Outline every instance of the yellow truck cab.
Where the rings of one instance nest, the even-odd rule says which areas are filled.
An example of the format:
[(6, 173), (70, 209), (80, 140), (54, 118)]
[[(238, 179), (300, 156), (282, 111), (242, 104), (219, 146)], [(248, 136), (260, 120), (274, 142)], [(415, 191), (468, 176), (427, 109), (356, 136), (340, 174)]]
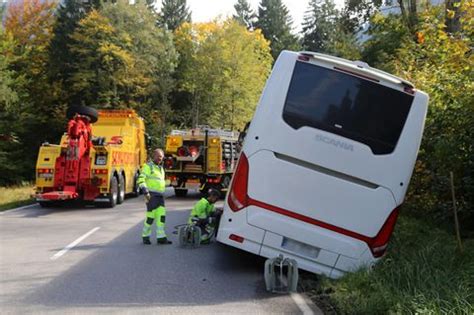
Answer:
[[(136, 184), (136, 180), (139, 174), (140, 167), (146, 160), (145, 126), (142, 118), (133, 110), (98, 110), (96, 119), (91, 119), (96, 114), (90, 112), (91, 108), (83, 106), (77, 113), (71, 114), (67, 132), (62, 137), (59, 145), (44, 143), (40, 148), (36, 168), (36, 200), (44, 207), (67, 199), (80, 199), (93, 202), (98, 205), (112, 207), (123, 202), (126, 194), (138, 195), (139, 190)], [(77, 129), (80, 122), (82, 128), (78, 133)]]
[(196, 129), (186, 130), (174, 130), (166, 137), (166, 141), (164, 165), (166, 170), (166, 177), (174, 188), (175, 195), (179, 197), (185, 196), (189, 189), (196, 189), (205, 194), (209, 188), (214, 188), (224, 193), (226, 192), (228, 187), (239, 156), (239, 148), (238, 144), (239, 136), (239, 132), (228, 131), (206, 127), (201, 127)]

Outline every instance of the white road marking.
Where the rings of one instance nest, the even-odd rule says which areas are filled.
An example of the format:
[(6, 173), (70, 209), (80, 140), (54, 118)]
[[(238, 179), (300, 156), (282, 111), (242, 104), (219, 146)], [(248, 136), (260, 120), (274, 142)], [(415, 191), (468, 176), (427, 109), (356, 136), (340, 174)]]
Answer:
[(33, 207), (37, 205), (35, 202), (34, 204), (32, 204), (16, 208), (8, 210), (7, 210), (0, 212), (1, 215), (12, 212), (25, 209)]
[(77, 245), (82, 241), (100, 229), (100, 227), (96, 227), (91, 230), (68, 245), (65, 248), (58, 252), (49, 259), (54, 260), (55, 260), (59, 258), (66, 253), (71, 249)]
[(314, 313), (313, 311), (306, 302), (306, 300), (298, 293), (290, 293), (290, 295), (293, 300), (298, 307), (302, 312), (305, 315), (314, 315)]

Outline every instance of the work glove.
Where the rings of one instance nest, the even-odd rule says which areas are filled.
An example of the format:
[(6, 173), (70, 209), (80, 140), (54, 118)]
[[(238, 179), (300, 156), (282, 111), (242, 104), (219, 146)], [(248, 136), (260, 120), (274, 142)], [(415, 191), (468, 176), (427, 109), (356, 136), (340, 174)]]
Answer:
[(196, 225), (200, 226), (204, 226), (208, 224), (208, 219), (206, 218), (204, 219), (199, 219), (196, 224)]
[(147, 188), (145, 187), (141, 187), (141, 190), (144, 195), (145, 199), (145, 202), (148, 203), (150, 201), (151, 197), (151, 196)]

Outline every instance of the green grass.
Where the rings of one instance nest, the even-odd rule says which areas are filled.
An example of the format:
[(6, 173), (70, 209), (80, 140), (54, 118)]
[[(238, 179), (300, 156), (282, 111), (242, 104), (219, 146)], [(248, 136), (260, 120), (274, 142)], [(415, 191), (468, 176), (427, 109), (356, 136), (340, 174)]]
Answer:
[(460, 254), (457, 249), (454, 236), (423, 221), (402, 216), (398, 222), (387, 256), (375, 266), (373, 270), (361, 270), (355, 273), (349, 274), (338, 280), (332, 280), (307, 274), (303, 276), (302, 284), (310, 297), (328, 314), (474, 314), (474, 239), (464, 240), (464, 253)]
[(33, 194), (33, 190), (34, 186), (28, 183), (19, 186), (9, 187), (0, 187), (0, 211), (11, 209), (21, 206), (33, 203), (34, 199), (31, 198), (31, 194)]

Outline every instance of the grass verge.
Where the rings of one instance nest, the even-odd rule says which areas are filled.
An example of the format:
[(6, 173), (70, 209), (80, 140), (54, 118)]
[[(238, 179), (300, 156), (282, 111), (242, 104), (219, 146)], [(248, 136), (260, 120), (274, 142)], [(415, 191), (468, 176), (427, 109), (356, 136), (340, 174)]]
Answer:
[(0, 211), (2, 211), (34, 203), (34, 199), (30, 197), (33, 192), (33, 188), (34, 186), (28, 183), (29, 184), (24, 184), (19, 186), (7, 187), (0, 187)]
[(302, 284), (308, 295), (327, 314), (474, 314), (474, 239), (464, 240), (464, 253), (460, 255), (456, 246), (455, 237), (444, 231), (421, 220), (401, 216), (396, 227), (387, 256), (375, 266), (372, 271), (364, 270), (349, 274), (338, 280), (332, 280), (308, 274), (303, 275)]

